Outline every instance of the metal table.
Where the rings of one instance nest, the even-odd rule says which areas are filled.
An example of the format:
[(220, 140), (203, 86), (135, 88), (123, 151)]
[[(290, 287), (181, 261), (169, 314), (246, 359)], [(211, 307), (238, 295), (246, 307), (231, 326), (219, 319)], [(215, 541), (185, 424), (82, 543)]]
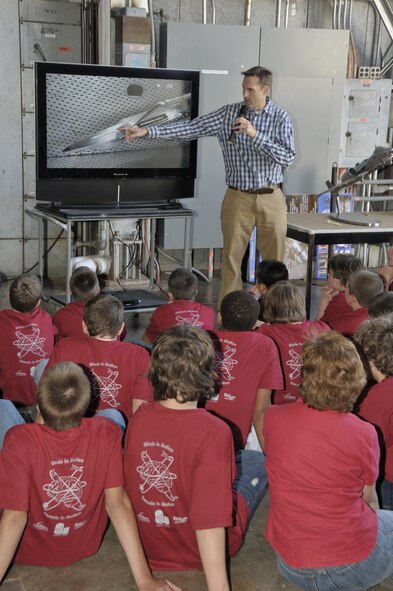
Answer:
[(388, 242), (393, 235), (393, 212), (373, 212), (369, 215), (382, 221), (379, 227), (370, 227), (336, 222), (329, 219), (329, 214), (319, 214), (309, 213), (295, 214), (288, 216), (288, 222), (287, 237), (291, 238), (308, 245), (308, 250), (306, 284), (306, 310), (308, 318), (310, 313), (311, 295), (313, 268), (313, 263), (316, 245), (335, 245), (344, 243), (359, 244), (377, 244)]

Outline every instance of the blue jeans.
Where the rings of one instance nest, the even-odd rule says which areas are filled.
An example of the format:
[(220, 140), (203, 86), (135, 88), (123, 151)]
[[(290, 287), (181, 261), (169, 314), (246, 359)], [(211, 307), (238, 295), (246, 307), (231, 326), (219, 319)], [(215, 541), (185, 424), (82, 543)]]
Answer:
[(378, 537), (373, 551), (367, 558), (357, 563), (322, 568), (295, 568), (288, 565), (277, 555), (277, 560), (280, 573), (288, 580), (303, 589), (314, 591), (362, 591), (370, 588), (378, 584), (393, 590), (393, 512), (378, 510)]
[(236, 452), (235, 456), (236, 464), (236, 477), (233, 484), (233, 489), (244, 498), (247, 504), (249, 511), (248, 526), (254, 513), (267, 491), (267, 476), (265, 468), (265, 457), (263, 453), (253, 450), (245, 450), (243, 449)]
[(5, 435), (8, 430), (12, 427), (19, 424), (23, 424), (25, 422), (11, 401), (7, 400), (0, 399), (0, 449), (2, 448)]
[(393, 511), (393, 483), (387, 480), (383, 480), (380, 485), (380, 500), (382, 509), (387, 510)]

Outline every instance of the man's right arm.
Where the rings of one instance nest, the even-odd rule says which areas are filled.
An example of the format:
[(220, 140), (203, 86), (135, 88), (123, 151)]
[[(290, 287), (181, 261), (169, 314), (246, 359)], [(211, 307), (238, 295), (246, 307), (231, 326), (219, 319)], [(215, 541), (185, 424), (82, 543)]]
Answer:
[(16, 549), (23, 534), (27, 521), (27, 512), (21, 511), (10, 510), (4, 509), (0, 522), (0, 583), (15, 553)]
[(229, 591), (229, 585), (227, 576), (225, 554), (225, 528), (213, 528), (211, 529), (197, 530), (195, 531), (200, 556), (209, 591)]

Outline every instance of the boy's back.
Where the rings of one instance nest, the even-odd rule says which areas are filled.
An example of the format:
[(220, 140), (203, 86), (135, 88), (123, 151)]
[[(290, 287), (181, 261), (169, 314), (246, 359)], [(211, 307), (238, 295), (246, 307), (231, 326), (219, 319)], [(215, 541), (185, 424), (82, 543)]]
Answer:
[(92, 373), (96, 388), (95, 397), (99, 397), (98, 409), (109, 408), (114, 408), (124, 413), (128, 419), (132, 416), (132, 404), (134, 400), (148, 401), (152, 400), (151, 388), (147, 380), (147, 375), (149, 363), (149, 356), (145, 349), (127, 342), (120, 342), (116, 340), (103, 340), (92, 337), (70, 338), (64, 339), (57, 343), (47, 367), (63, 361), (71, 361), (86, 366)]
[(211, 411), (227, 421), (232, 430), (236, 449), (244, 448), (250, 431), (257, 393), (259, 389), (277, 390), (283, 387), (282, 372), (278, 353), (274, 341), (254, 331), (217, 330), (216, 355), (215, 369), (219, 376), (220, 384), (218, 395), (205, 401), (205, 409)]
[(0, 311), (0, 387), (4, 398), (25, 405), (34, 405), (36, 400), (36, 389), (33, 377), (35, 367), (41, 360), (50, 358), (54, 345), (54, 338), (57, 333), (57, 329), (52, 322), (52, 317), (40, 307), (36, 307), (30, 312), (21, 312), (11, 309)]
[[(124, 456), (126, 488), (134, 508), (142, 541), (151, 567), (160, 570), (189, 570), (201, 568), (201, 561), (194, 531), (232, 526), (232, 498), (231, 485), (235, 475), (232, 438), (230, 430), (224, 422), (201, 409), (174, 410), (163, 406), (157, 402), (140, 407), (132, 419), (127, 431)], [(244, 499), (239, 495), (236, 528), (230, 528), (229, 541), (231, 556), (239, 549), (246, 526), (248, 511)]]
[(83, 313), (86, 301), (79, 301), (71, 302), (56, 312), (53, 317), (53, 321), (59, 331), (58, 339), (69, 337), (81, 337), (85, 336), (84, 334), (82, 322), (83, 322)]
[(145, 335), (149, 342), (153, 342), (160, 332), (169, 328), (176, 326), (188, 325), (207, 330), (214, 330), (214, 312), (213, 308), (191, 300), (175, 300), (163, 306), (158, 307), (153, 313), (149, 324), (146, 330)]
[(28, 511), (28, 522), (16, 556), (16, 561), (21, 563), (48, 566), (64, 566), (91, 555), (98, 550), (107, 522), (107, 515), (104, 505), (104, 489), (123, 486), (121, 431), (116, 425), (104, 418), (82, 419), (80, 426), (58, 432), (43, 425), (31, 424), (14, 427), (7, 433), (3, 450), (0, 459), (0, 506), (17, 511)]

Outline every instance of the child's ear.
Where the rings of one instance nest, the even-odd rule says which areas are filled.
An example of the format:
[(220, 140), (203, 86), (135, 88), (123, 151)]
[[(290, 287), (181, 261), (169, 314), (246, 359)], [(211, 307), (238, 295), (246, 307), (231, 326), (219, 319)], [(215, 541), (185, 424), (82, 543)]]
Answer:
[(84, 320), (82, 320), (82, 325), (83, 333), (87, 336), (89, 336), (89, 332), (87, 328), (86, 324)]
[(218, 324), (222, 326), (222, 317), (220, 311), (218, 311), (217, 314), (217, 318)]
[(172, 293), (173, 292), (168, 291), (168, 293), (167, 293), (169, 301), (174, 301), (174, 297)]
[(120, 336), (121, 335), (123, 331), (125, 326), (124, 322), (123, 322), (118, 332), (117, 331), (117, 336)]
[(259, 284), (257, 284), (258, 289), (260, 294), (263, 296), (265, 296), (266, 295), (268, 291), (268, 287), (265, 284), (261, 283)]

